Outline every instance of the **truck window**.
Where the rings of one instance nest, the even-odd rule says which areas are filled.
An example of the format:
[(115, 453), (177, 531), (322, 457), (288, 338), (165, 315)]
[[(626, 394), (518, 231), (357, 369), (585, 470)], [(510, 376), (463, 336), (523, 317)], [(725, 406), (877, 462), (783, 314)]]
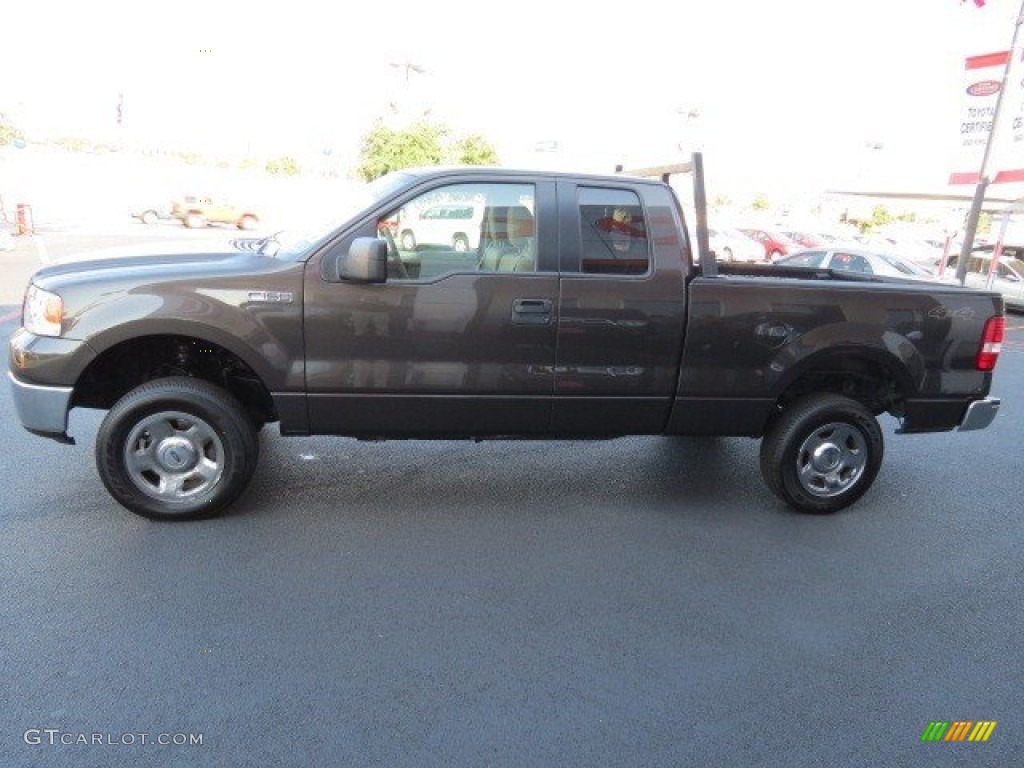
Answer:
[(433, 280), (450, 273), (472, 271), (497, 272), (532, 272), (537, 270), (537, 246), (535, 220), (535, 187), (531, 184), (481, 183), (448, 184), (428, 191), (381, 217), (378, 231), (398, 253), (406, 274), (397, 277), (410, 279)]
[(650, 267), (649, 245), (646, 222), (639, 196), (631, 190), (587, 187), (580, 187), (578, 192), (581, 232), (582, 260), (581, 266), (582, 272), (595, 274), (644, 275)]

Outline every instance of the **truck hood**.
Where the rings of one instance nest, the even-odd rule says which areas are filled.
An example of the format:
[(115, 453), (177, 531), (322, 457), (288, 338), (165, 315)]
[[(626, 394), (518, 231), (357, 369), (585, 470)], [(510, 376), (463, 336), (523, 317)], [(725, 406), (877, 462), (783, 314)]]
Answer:
[(99, 286), (129, 283), (150, 283), (171, 280), (195, 279), (200, 280), (229, 275), (265, 271), (265, 263), (271, 260), (258, 254), (234, 251), (214, 252), (205, 249), (201, 252), (151, 253), (144, 255), (119, 256), (83, 254), (82, 260), (68, 261), (43, 267), (34, 274), (32, 282), (42, 289), (59, 292), (66, 289), (95, 285)]
[(250, 252), (235, 251), (228, 253), (183, 253), (99, 259), (51, 265), (38, 271), (31, 280), (41, 289), (57, 293), (63, 299), (64, 311), (63, 334), (68, 339), (88, 340), (110, 333), (162, 334), (174, 331), (188, 333), (196, 327), (225, 327), (233, 325), (242, 337), (256, 321), (253, 316), (271, 314), (298, 323), (300, 318), (304, 263), (281, 261)]

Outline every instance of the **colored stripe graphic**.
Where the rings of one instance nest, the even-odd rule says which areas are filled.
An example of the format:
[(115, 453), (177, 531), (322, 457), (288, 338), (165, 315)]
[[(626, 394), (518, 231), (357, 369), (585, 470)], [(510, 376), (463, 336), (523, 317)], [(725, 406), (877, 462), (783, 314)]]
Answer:
[(943, 741), (963, 741), (966, 737), (970, 729), (975, 724), (971, 721), (954, 721), (946, 735)]
[(961, 742), (965, 741), (976, 742), (983, 742), (988, 741), (998, 721), (930, 721), (920, 738), (921, 742)]
[(972, 732), (968, 739), (970, 741), (987, 741), (994, 729), (998, 721), (979, 721)]

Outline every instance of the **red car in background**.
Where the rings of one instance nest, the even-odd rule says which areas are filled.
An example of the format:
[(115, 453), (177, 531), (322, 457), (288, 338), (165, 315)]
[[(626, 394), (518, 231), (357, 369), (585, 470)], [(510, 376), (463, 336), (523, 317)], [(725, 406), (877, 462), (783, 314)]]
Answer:
[(766, 261), (772, 261), (800, 249), (802, 247), (780, 233), (769, 230), (740, 228), (741, 232), (760, 243), (764, 249), (764, 256)]
[(812, 248), (824, 245), (826, 241), (820, 236), (809, 232), (793, 231), (785, 231), (780, 233), (789, 239), (805, 248)]

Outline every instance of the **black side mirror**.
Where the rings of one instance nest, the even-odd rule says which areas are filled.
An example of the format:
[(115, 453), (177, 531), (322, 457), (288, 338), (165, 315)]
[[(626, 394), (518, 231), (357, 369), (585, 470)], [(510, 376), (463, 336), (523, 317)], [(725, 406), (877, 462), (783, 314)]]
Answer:
[(387, 275), (387, 267), (388, 251), (386, 242), (378, 238), (360, 237), (353, 241), (346, 255), (340, 252), (329, 254), (329, 262), (325, 264), (325, 277), (331, 281), (347, 281), (363, 283), (385, 283)]

